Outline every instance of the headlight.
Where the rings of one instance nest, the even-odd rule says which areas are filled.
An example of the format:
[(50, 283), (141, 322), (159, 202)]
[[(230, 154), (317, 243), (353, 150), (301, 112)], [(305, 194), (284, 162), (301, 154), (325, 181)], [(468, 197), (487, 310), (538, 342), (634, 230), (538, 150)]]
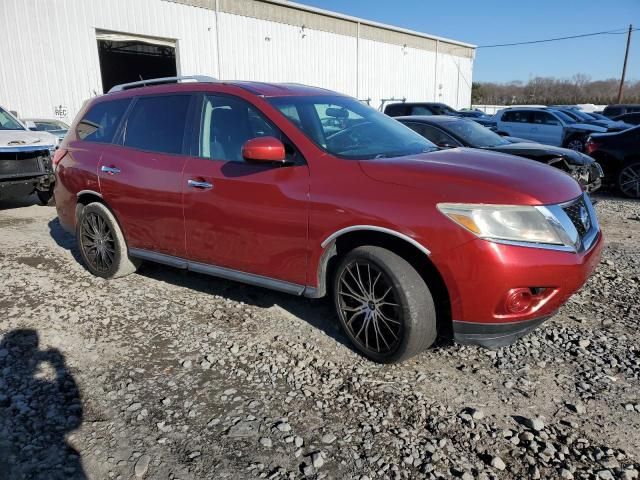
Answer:
[(483, 239), (498, 241), (535, 243), (558, 245), (571, 245), (571, 239), (559, 224), (554, 223), (537, 208), (533, 206), (521, 206), (441, 203), (437, 206), (440, 211), (456, 223)]

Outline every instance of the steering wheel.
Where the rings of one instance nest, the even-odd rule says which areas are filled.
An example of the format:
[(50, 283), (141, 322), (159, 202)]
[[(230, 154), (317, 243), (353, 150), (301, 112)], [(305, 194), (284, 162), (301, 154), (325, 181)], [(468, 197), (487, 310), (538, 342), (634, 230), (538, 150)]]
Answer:
[(365, 122), (356, 124), (346, 128), (327, 137), (327, 143), (331, 143), (334, 150), (337, 146), (341, 150), (347, 150), (362, 145), (363, 140), (367, 140), (371, 136), (358, 134), (358, 131), (364, 127), (371, 125), (371, 121), (365, 121)]

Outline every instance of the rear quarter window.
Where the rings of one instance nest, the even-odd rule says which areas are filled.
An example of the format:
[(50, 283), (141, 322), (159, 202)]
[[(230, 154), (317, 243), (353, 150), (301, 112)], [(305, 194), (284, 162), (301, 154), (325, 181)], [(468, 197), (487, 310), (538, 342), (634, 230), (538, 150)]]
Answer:
[(81, 140), (102, 143), (111, 143), (122, 118), (132, 99), (119, 99), (121, 100), (105, 101), (97, 104), (90, 108), (79, 122), (76, 128), (76, 133)]

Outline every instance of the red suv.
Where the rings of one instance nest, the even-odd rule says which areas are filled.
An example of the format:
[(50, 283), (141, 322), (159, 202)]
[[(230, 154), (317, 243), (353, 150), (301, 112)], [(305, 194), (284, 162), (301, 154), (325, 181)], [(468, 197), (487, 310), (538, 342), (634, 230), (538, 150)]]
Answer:
[(61, 224), (75, 234), (87, 270), (106, 279), (133, 273), (143, 259), (308, 297), (332, 296), (340, 323), (358, 350), (371, 359), (381, 362), (401, 361), (431, 346), (438, 333), (453, 335), (457, 341), (495, 347), (508, 344), (548, 318), (582, 286), (598, 262), (603, 239), (589, 198), (569, 175), (546, 165), (501, 154), (459, 148), (443, 151), (402, 124), (346, 95), (300, 85), (177, 79), (122, 85), (84, 105), (56, 156), (56, 203)]

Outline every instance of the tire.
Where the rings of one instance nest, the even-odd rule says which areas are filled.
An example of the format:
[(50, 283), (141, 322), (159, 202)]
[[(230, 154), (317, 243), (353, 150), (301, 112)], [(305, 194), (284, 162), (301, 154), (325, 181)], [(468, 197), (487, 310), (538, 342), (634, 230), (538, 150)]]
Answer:
[(575, 136), (568, 139), (565, 144), (565, 148), (582, 152), (585, 150), (585, 139), (580, 137)]
[(640, 198), (640, 161), (626, 165), (618, 174), (617, 183), (618, 190), (624, 195), (628, 197), (637, 199)]
[(372, 246), (363, 246), (354, 249), (345, 255), (337, 267), (333, 279), (333, 290), (334, 304), (341, 326), (357, 350), (370, 359), (379, 363), (394, 363), (403, 361), (423, 351), (434, 343), (437, 331), (435, 306), (429, 289), (421, 276), (406, 260), (386, 249)]
[(39, 202), (40, 205), (45, 206), (50, 206), (54, 204), (53, 195), (53, 190), (52, 189), (48, 190), (40, 191), (42, 190), (36, 190), (36, 192)]
[(94, 275), (109, 279), (118, 278), (135, 272), (140, 264), (138, 260), (129, 258), (126, 242), (119, 226), (114, 216), (106, 206), (97, 202), (86, 205), (82, 210), (76, 228), (76, 237), (79, 249), (85, 266)]

